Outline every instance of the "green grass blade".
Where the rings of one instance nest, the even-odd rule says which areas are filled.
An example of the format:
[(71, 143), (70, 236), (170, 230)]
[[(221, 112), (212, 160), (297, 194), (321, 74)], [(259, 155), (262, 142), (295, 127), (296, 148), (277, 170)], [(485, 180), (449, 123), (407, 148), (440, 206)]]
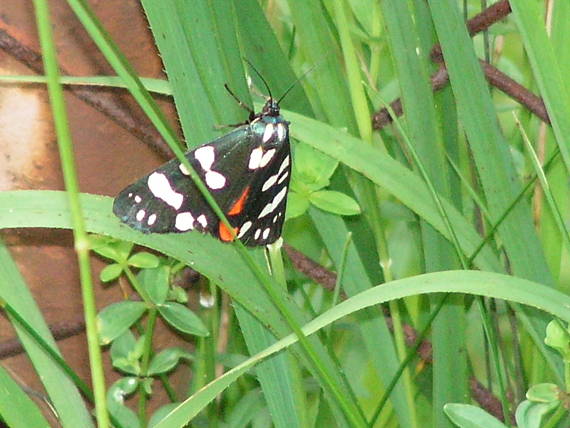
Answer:
[[(314, 108), (331, 123), (348, 128), (352, 132), (356, 132), (356, 124), (353, 113), (352, 105), (349, 93), (346, 87), (346, 79), (342, 72), (343, 66), (340, 60), (340, 52), (337, 41), (326, 18), (327, 12), (321, 1), (288, 0), (291, 16), (298, 35), (299, 45), (304, 58), (311, 64), (319, 65), (310, 78), (314, 81), (316, 96), (310, 99), (319, 105)], [(327, 47), (325, 52), (322, 47)]]
[[(80, 86), (112, 87), (121, 88), (128, 88), (124, 81), (121, 77), (113, 76), (60, 76), (60, 81), (61, 85)], [(141, 84), (150, 92), (163, 95), (172, 95), (172, 90), (168, 81), (163, 79), (145, 78), (140, 78)], [(34, 75), (28, 76), (20, 75), (18, 76), (0, 76), (0, 83), (47, 83), (47, 78), (44, 76), (38, 76)]]
[(159, 2), (148, 0), (142, 2), (163, 61), (173, 92), (175, 102), (187, 145), (193, 147), (227, 131), (215, 129), (221, 125), (244, 122), (248, 115), (225, 90), (224, 83), (244, 102), (251, 105), (243, 70), (241, 57), (235, 34), (234, 16), (231, 3), (218, 1), (198, 1), (190, 3), (178, 0), (167, 0)]
[[(54, 406), (58, 413), (63, 425), (68, 426), (82, 426), (89, 427), (93, 426), (92, 418), (78, 390), (65, 373), (44, 351), (19, 323), (14, 323), (14, 327), (23, 346), (35, 369), (40, 375), (44, 386)], [(0, 240), (0, 296), (21, 316), (25, 319), (44, 340), (50, 345), (52, 349), (57, 350), (57, 346), (42, 315), (27, 286), (4, 243)], [(62, 193), (61, 203), (65, 203), (65, 197)]]
[[(443, 141), (437, 122), (434, 98), (429, 79), (429, 67), (427, 53), (419, 50), (420, 32), (414, 22), (419, 22), (418, 11), (410, 9), (411, 3), (396, 0), (381, 2), (401, 90), (402, 100), (409, 137), (403, 136), (411, 153), (417, 153), (415, 162), (427, 183), (431, 182), (429, 187), (437, 190), (438, 194), (450, 198), (450, 193)], [(452, 298), (446, 300), (433, 324), (432, 342), (434, 355), (433, 376), (433, 410), (434, 424), (439, 427), (451, 427), (451, 423), (443, 411), (443, 405), (448, 402), (462, 402), (467, 396), (467, 354), (463, 351), (465, 347), (465, 316), (461, 298)], [(455, 238), (455, 231), (448, 225), (449, 233), (453, 237), (450, 243), (428, 223), (422, 221), (422, 244), (425, 267), (428, 272), (451, 269), (459, 267), (457, 259), (464, 260)], [(432, 302), (432, 309), (436, 307), (443, 296), (436, 296)], [(442, 211), (442, 216), (445, 220), (446, 212)], [(414, 404), (414, 396), (408, 399)], [(439, 197), (436, 193), (432, 197)], [(439, 205), (437, 199), (433, 200)]]
[(570, 95), (568, 83), (564, 79), (565, 73), (558, 63), (557, 55), (553, 48), (552, 43), (546, 31), (542, 10), (543, 6), (539, 3), (527, 0), (514, 0), (511, 4), (512, 11), (524, 43), (524, 46), (533, 70), (533, 75), (537, 82), (543, 99), (545, 103), (555, 136), (567, 170), (570, 171), (570, 147), (568, 141), (568, 135), (570, 135)]
[[(444, 56), (457, 106), (459, 119), (462, 124), (470, 146), (493, 223), (503, 214), (522, 187), (517, 176), (507, 144), (499, 128), (494, 107), (489, 90), (457, 4), (454, 0), (443, 0), (429, 3), (434, 23)], [(530, 209), (527, 201), (522, 201), (513, 208), (497, 229), (513, 274), (529, 279), (540, 281), (552, 285), (553, 281), (544, 254), (533, 225)], [(533, 321), (526, 326), (534, 331), (528, 333), (537, 340), (536, 346), (543, 351), (545, 356), (556, 373), (560, 375), (560, 367), (551, 351), (546, 351), (540, 338), (544, 333), (547, 321), (543, 315), (531, 309), (523, 309), (521, 316)]]
[(70, 209), (74, 235), (74, 245), (78, 262), (84, 314), (86, 324), (87, 342), (90, 366), (91, 380), (93, 387), (95, 406), (95, 413), (99, 427), (105, 428), (110, 425), (109, 415), (107, 409), (105, 379), (96, 322), (96, 309), (93, 280), (89, 255), (90, 242), (85, 229), (85, 224), (79, 196), (79, 187), (70, 130), (68, 124), (66, 107), (62, 87), (59, 81), (59, 69), (53, 37), (51, 20), (47, 0), (34, 0), (38, 31), (43, 58), (43, 62), (47, 77), (47, 86), (54, 122), (64, 181)]
[(570, 249), (570, 236), (561, 211), (552, 192), (549, 182), (543, 169), (536, 153), (524, 129), (518, 121), (516, 121), (523, 136), (523, 140), (531, 158), (533, 167), (540, 183), (556, 225), (558, 229), (558, 235), (563, 238), (561, 241), (565, 243), (567, 249)]
[[(516, 197), (521, 187), (517, 182), (513, 164), (509, 154), (507, 145), (499, 129), (488, 87), (485, 81), (462, 17), (456, 3), (449, 0), (430, 3), (432, 14), (450, 75), (450, 81), (457, 103), (459, 118), (464, 128), (470, 143), (488, 204), (489, 211), (492, 218), (496, 218), (502, 214), (510, 201)], [(515, 207), (499, 229), (500, 234), (514, 272), (530, 279), (542, 280), (551, 277), (545, 262), (542, 250), (533, 227), (528, 204), (522, 201), (519, 206)]]
[[(514, 277), (493, 273), (474, 271), (450, 271), (427, 274), (386, 283), (363, 292), (345, 301), (319, 316), (303, 327), (305, 335), (311, 334), (350, 314), (368, 307), (392, 300), (425, 293), (464, 293), (503, 299), (532, 306), (545, 311), (568, 322), (570, 318), (570, 297), (545, 285)], [(263, 359), (295, 342), (296, 336), (290, 335), (221, 376), (176, 408), (157, 424), (156, 428), (177, 427), (182, 426), (194, 417), (204, 406), (249, 369)]]
[(51, 427), (37, 406), (11, 377), (4, 368), (0, 365), (0, 418), (9, 426), (13, 428), (25, 428), (29, 427), (46, 428)]

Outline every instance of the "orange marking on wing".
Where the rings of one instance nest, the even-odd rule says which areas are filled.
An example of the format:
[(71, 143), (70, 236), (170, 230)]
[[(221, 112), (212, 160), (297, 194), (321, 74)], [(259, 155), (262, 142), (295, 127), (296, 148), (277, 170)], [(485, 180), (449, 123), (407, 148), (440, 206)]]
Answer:
[(228, 215), (236, 215), (241, 213), (242, 212), (249, 193), (250, 188), (248, 185), (241, 195), (232, 206), (227, 214)]
[(235, 233), (236, 235), (238, 230), (237, 226), (231, 229), (233, 229), (233, 233), (226, 227), (224, 223), (220, 222), (219, 225), (219, 236), (221, 240), (225, 242), (229, 242), (233, 241)]

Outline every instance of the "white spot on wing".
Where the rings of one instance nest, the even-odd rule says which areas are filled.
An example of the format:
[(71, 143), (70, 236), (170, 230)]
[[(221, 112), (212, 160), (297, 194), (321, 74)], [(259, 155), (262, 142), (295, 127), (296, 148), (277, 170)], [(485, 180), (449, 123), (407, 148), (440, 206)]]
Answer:
[(151, 226), (156, 222), (157, 216), (156, 214), (152, 214), (148, 217), (147, 222), (147, 223), (150, 227)]
[(199, 148), (195, 150), (194, 155), (195, 159), (199, 162), (201, 166), (205, 171), (209, 171), (214, 163), (215, 157), (214, 147), (208, 145)]
[(261, 229), (257, 229), (254, 236), (254, 239), (258, 240), (261, 233)]
[(183, 213), (179, 213), (176, 217), (175, 224), (175, 228), (179, 230), (180, 231), (186, 231), (194, 228), (194, 219), (191, 213), (189, 212), (181, 212)]
[(289, 174), (287, 171), (279, 178), (278, 183), (279, 184), (280, 184), (286, 179)]
[(201, 224), (203, 228), (206, 228), (207, 226), (207, 220), (204, 214), (200, 214), (202, 215), (198, 216), (197, 221)]
[(265, 143), (270, 140), (274, 133), (274, 126), (272, 123), (268, 123), (265, 128), (264, 133), (262, 138), (262, 142)]
[(287, 186), (285, 186), (274, 198), (272, 203), (274, 207), (277, 207), (282, 200), (283, 200), (286, 195), (287, 191)]
[(280, 174), (289, 166), (290, 162), (290, 157), (288, 154), (287, 156), (283, 161), (279, 169), (278, 174)]
[(260, 162), (260, 167), (265, 167), (270, 161), (273, 157), (276, 151), (275, 149), (271, 149), (264, 153)]
[(280, 203), (284, 198), (287, 192), (287, 186), (285, 186), (273, 199), (273, 200), (266, 205), (263, 209), (258, 216), (258, 218), (261, 218), (265, 216), (274, 211), (274, 210)]
[(253, 170), (259, 168), (261, 160), (263, 156), (263, 151), (262, 147), (257, 147), (251, 152), (249, 160), (249, 164), (248, 166), (250, 170)]
[(148, 181), (148, 185), (149, 189), (154, 196), (162, 200), (175, 209), (179, 209), (182, 204), (183, 200), (183, 195), (173, 190), (167, 177), (163, 174), (158, 172), (154, 172), (149, 176)]
[(207, 171), (205, 176), (205, 180), (207, 185), (210, 189), (220, 189), (224, 187), (226, 182), (226, 178), (221, 174), (215, 171)]
[(282, 141), (285, 139), (286, 135), (286, 129), (283, 123), (278, 123), (276, 126), (278, 140)]
[(138, 195), (137, 195), (134, 197), (135, 203), (139, 204), (137, 203), (140, 203), (142, 201), (141, 197)]
[(266, 228), (263, 232), (262, 236), (265, 241), (268, 237), (270, 232), (270, 228)]
[(265, 191), (274, 185), (277, 180), (278, 175), (276, 174), (277, 175), (270, 176), (265, 182), (262, 187), (262, 191)]
[(247, 231), (251, 228), (252, 224), (252, 222), (250, 221), (246, 221), (241, 227), (237, 236), (238, 239), (244, 236)]
[(183, 174), (189, 176), (187, 175), (191, 175), (190, 174), (188, 170), (184, 164), (179, 164), (179, 168), (182, 173)]
[(140, 222), (141, 221), (144, 219), (146, 213), (145, 210), (142, 209), (138, 211), (136, 215), (136, 220)]

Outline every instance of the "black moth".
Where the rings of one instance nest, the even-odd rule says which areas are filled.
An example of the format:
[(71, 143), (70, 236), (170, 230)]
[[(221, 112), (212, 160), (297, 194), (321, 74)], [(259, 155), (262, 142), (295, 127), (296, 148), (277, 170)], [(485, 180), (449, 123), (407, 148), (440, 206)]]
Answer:
[[(279, 101), (270, 96), (260, 113), (251, 112), (248, 122), (223, 136), (186, 153), (185, 156), (201, 178), (228, 219), (236, 237), (249, 246), (259, 246), (272, 243), (280, 237), (284, 221), (287, 195), (291, 171), (291, 162), (288, 123), (280, 114)], [(131, 227), (144, 233), (179, 233), (194, 230), (210, 234), (225, 242), (233, 241), (233, 235), (218, 218), (193, 182), (186, 169), (177, 159), (173, 159), (121, 191), (114, 201), (113, 212), (123, 222)]]

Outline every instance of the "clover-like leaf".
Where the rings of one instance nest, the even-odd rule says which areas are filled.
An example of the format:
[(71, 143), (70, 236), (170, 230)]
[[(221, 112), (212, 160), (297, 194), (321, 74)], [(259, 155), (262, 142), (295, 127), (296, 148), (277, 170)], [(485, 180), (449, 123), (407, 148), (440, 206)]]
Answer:
[(97, 320), (100, 342), (103, 345), (108, 344), (125, 332), (134, 322), (140, 318), (147, 308), (145, 303), (141, 302), (128, 301), (125, 301), (112, 304), (103, 309), (97, 316)]
[(138, 252), (130, 257), (128, 260), (128, 264), (134, 267), (141, 268), (155, 268), (159, 266), (159, 258), (155, 255), (151, 253), (147, 252)]
[(175, 302), (167, 302), (158, 306), (159, 313), (167, 323), (177, 330), (186, 333), (198, 336), (206, 337), (210, 334), (200, 318), (196, 315), (187, 307)]
[(99, 276), (101, 281), (107, 283), (105, 282), (110, 282), (118, 278), (121, 274), (123, 270), (122, 266), (116, 263), (114, 263), (104, 267), (101, 271)]

